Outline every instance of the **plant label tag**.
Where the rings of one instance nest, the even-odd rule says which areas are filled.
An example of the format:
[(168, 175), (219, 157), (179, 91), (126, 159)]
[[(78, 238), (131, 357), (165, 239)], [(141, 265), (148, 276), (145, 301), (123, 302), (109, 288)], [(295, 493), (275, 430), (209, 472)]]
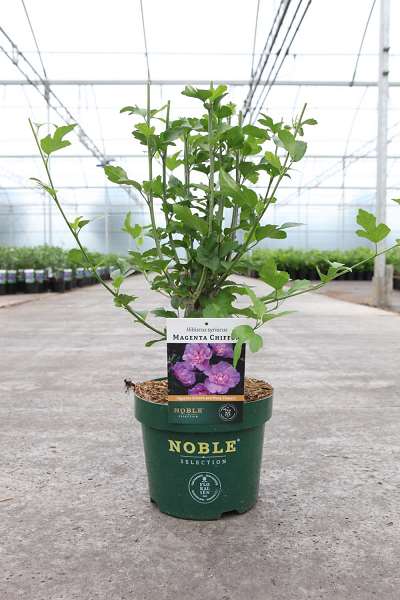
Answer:
[(234, 341), (231, 337), (232, 330), (239, 325), (247, 324), (245, 319), (231, 318), (206, 318), (167, 318), (168, 411), (169, 422), (183, 424), (224, 424), (242, 421), (244, 393), (245, 357), (245, 345), (242, 346), (241, 355), (234, 366)]

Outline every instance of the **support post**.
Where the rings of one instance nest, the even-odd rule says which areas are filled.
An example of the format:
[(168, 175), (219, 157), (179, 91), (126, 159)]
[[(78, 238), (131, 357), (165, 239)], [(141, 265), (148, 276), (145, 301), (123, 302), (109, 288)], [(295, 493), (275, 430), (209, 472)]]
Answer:
[[(389, 28), (390, 0), (380, 0), (380, 21), (379, 54), (378, 95), (377, 160), (376, 193), (376, 217), (378, 223), (386, 221), (387, 174), (387, 150), (388, 138), (387, 134), (388, 124), (389, 78)], [(390, 300), (387, 283), (386, 262), (385, 255), (383, 254), (375, 258), (373, 284), (373, 305), (380, 307), (388, 306)], [(378, 245), (380, 250), (384, 249), (385, 241)]]
[(109, 219), (109, 203), (108, 184), (105, 188), (104, 205), (104, 233), (105, 237), (104, 238), (105, 242), (104, 245), (106, 254), (110, 254), (110, 242)]

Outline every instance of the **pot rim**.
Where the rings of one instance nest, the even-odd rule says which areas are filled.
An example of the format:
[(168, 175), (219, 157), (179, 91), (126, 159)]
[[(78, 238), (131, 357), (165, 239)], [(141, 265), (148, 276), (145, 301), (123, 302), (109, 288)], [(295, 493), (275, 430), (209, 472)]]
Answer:
[[(160, 403), (145, 400), (134, 391), (134, 411), (136, 419), (144, 425), (152, 428), (161, 430), (194, 433), (226, 432), (243, 430), (261, 426), (271, 418), (273, 401), (273, 389), (271, 394), (257, 400), (244, 402), (243, 407), (243, 420), (238, 423), (202, 424), (182, 424), (170, 423), (168, 420), (168, 402)], [(154, 380), (158, 381), (165, 378), (154, 378)]]

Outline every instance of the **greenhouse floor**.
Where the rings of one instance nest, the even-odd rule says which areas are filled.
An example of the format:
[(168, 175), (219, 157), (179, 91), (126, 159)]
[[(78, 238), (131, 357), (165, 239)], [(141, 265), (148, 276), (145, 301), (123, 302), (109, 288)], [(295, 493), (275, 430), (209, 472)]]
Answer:
[[(400, 373), (399, 364), (400, 315), (319, 295), (297, 298), (287, 305), (299, 312), (270, 323), (264, 330), (265, 350), (248, 357), (248, 374), (268, 379), (275, 387), (274, 415), (267, 425), (259, 502), (246, 514), (211, 522), (193, 522), (167, 517), (149, 502), (140, 430), (132, 415), (131, 400), (123, 391), (123, 378), (150, 378), (165, 374), (165, 348), (161, 345), (143, 349), (147, 334), (129, 321), (129, 316), (115, 307), (98, 286), (59, 295), (47, 295), (41, 301), (12, 306), (0, 311), (1, 344), (0, 417), (0, 537), (2, 546), (0, 592), (1, 600), (233, 600), (371, 600), (398, 600), (400, 583), (398, 560), (400, 549), (399, 514), (400, 491), (399, 462)], [(146, 291), (142, 276), (131, 277), (127, 287), (142, 298), (137, 307), (155, 306), (159, 300)], [(259, 280), (250, 283), (261, 288)]]
[[(360, 304), (370, 305), (372, 297), (373, 289), (372, 281), (332, 281), (318, 292), (331, 297), (350, 302), (354, 302)], [(396, 312), (400, 312), (400, 290), (393, 290), (391, 294), (391, 300), (390, 307), (388, 309)]]

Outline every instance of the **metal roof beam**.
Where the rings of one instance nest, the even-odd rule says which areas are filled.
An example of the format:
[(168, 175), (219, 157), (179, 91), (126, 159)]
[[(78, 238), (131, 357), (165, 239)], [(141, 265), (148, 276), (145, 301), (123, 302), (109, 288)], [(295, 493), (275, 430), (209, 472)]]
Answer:
[[(45, 82), (51, 86), (71, 86), (75, 85), (79, 86), (83, 85), (114, 86), (143, 86), (147, 84), (147, 79), (129, 79), (125, 80), (105, 79), (52, 79)], [(281, 80), (274, 82), (274, 86), (327, 87), (377, 87), (377, 81), (356, 81), (353, 83), (349, 80), (328, 80), (324, 81), (310, 80)], [(178, 79), (174, 80), (154, 79), (151, 81), (151, 85), (170, 86), (197, 85), (209, 86), (210, 80), (194, 80)], [(43, 85), (43, 81), (34, 79), (27, 80), (23, 79), (0, 79), (0, 85), (12, 85), (19, 86), (23, 85), (27, 86), (32, 85), (36, 86)], [(214, 83), (232, 86), (248, 86), (250, 81), (246, 79), (240, 80), (221, 80), (215, 79)], [(395, 87), (400, 87), (400, 81), (391, 81), (388, 86)], [(266, 82), (261, 81), (260, 85), (266, 83)]]

